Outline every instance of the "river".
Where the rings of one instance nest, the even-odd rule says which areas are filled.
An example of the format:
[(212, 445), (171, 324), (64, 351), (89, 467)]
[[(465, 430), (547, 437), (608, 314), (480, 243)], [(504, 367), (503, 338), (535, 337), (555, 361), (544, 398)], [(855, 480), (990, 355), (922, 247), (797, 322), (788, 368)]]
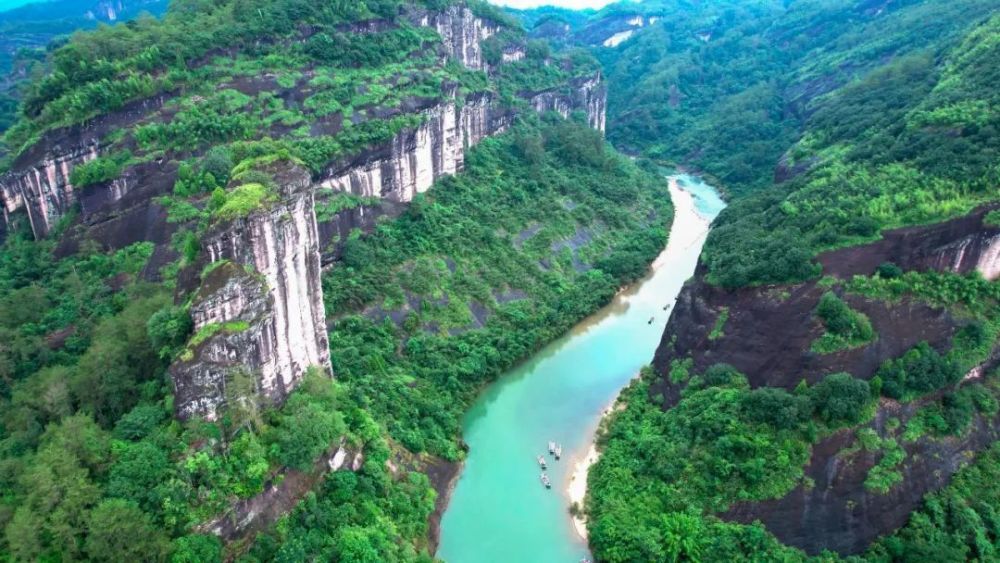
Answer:
[[(619, 392), (652, 358), (682, 285), (692, 275), (710, 223), (725, 205), (714, 190), (695, 176), (683, 175), (668, 177), (676, 214), (667, 246), (647, 276), (618, 294), (609, 304), (488, 387), (467, 414), (463, 423), (464, 438), (471, 449), (442, 521), (441, 541), (437, 556), (450, 563), (511, 562), (575, 563), (590, 555), (585, 541), (577, 532), (568, 510), (574, 466), (586, 457), (603, 410), (613, 403)], [(552, 490), (542, 487), (536, 456), (546, 454)], [(550, 439), (563, 445), (563, 458), (558, 462), (546, 453)]]

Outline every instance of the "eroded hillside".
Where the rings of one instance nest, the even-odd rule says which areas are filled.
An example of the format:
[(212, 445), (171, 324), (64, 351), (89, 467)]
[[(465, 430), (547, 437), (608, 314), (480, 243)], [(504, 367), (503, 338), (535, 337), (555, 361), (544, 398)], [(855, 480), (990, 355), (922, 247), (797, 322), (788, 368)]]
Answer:
[(83, 33), (51, 52), (51, 72), (33, 82), (5, 139), (11, 157), (0, 180), (4, 219), (0, 262), (2, 447), (6, 495), (0, 515), (3, 549), (16, 559), (213, 560), (243, 556), (253, 559), (426, 560), (434, 550), (437, 520), (464, 453), (458, 419), (482, 385), (607, 301), (620, 286), (641, 275), (665, 242), (670, 199), (651, 166), (621, 157), (604, 143), (606, 87), (596, 61), (581, 50), (552, 50), (544, 41), (530, 40), (516, 22), (483, 2), (381, 2), (321, 3), (290, 2), (174, 2), (161, 20), (145, 19)]
[[(999, 122), (995, 110), (1000, 18), (976, 16), (943, 20), (922, 45), (898, 28), (870, 43), (853, 33), (834, 41), (824, 57), (861, 76), (850, 82), (831, 80), (805, 104), (796, 141), (761, 154), (747, 148), (732, 154), (763, 157), (753, 170), (763, 178), (776, 164), (775, 184), (738, 198), (720, 216), (704, 250), (699, 271), (680, 296), (651, 369), (622, 394), (621, 407), (602, 431), (602, 458), (591, 473), (587, 508), (592, 547), (599, 559), (619, 561), (695, 558), (706, 560), (835, 560), (850, 556), (872, 561), (996, 559), (998, 543), (992, 517), (998, 492), (989, 478), (997, 437), (997, 283), (1000, 243), (997, 219)], [(863, 11), (861, 30), (911, 18), (940, 4), (916, 2)], [(891, 51), (866, 71), (854, 64), (859, 52)], [(796, 23), (802, 4), (770, 24), (768, 33)], [(723, 181), (738, 169), (718, 160), (715, 171)], [(823, 56), (800, 68), (800, 77), (823, 65)], [(817, 12), (810, 16), (837, 19), (853, 12)], [(833, 24), (808, 36), (808, 42), (838, 28)], [(701, 130), (691, 124), (681, 126), (682, 136)], [(756, 185), (739, 181), (737, 194)], [(641, 33), (630, 48), (646, 43)]]

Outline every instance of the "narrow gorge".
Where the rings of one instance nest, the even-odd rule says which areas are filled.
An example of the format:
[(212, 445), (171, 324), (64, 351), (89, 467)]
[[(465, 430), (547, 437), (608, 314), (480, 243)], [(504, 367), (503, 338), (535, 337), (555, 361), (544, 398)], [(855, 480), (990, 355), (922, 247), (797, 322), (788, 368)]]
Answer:
[(114, 0), (56, 0), (0, 11), (0, 99), (0, 482), (0, 556), (11, 561), (736, 561), (822, 562), (993, 561), (1000, 557), (1000, 199), (1000, 21), (995, 0), (617, 1), (595, 9), (513, 8), (481, 0)]

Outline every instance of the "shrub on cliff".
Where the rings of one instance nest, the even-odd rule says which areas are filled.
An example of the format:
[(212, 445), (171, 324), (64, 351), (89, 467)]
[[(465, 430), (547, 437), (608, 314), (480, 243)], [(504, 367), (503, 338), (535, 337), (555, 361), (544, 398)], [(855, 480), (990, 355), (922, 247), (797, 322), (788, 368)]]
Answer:
[(886, 362), (876, 373), (883, 381), (882, 394), (895, 399), (909, 399), (925, 393), (939, 389), (958, 380), (962, 375), (955, 362), (941, 355), (926, 342), (922, 342), (900, 357)]
[(830, 353), (863, 345), (874, 339), (875, 333), (867, 316), (852, 309), (841, 299), (831, 292), (826, 292), (821, 298), (816, 310), (816, 314), (822, 322), (827, 332), (812, 343), (811, 350), (820, 353)]
[(853, 377), (847, 373), (838, 373), (829, 375), (809, 389), (808, 396), (821, 420), (830, 426), (834, 427), (854, 424), (860, 421), (872, 398), (868, 382)]
[(782, 389), (765, 387), (751, 391), (742, 401), (742, 407), (748, 419), (757, 422), (762, 422), (780, 429), (789, 429), (796, 428), (811, 417), (814, 406), (808, 397), (793, 395)]

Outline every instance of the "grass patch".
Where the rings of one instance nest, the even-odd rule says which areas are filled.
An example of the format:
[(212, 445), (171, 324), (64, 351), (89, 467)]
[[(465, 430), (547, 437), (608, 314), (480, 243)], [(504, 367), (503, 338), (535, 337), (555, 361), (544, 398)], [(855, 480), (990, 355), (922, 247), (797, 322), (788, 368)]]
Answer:
[(191, 337), (185, 350), (180, 357), (183, 361), (189, 361), (193, 359), (194, 355), (194, 350), (203, 343), (219, 333), (226, 333), (230, 334), (242, 332), (249, 328), (249, 323), (244, 321), (234, 321), (223, 323), (212, 323), (204, 326), (200, 329)]
[(725, 334), (723, 330), (729, 316), (729, 307), (723, 307), (716, 319), (712, 330), (708, 336), (708, 339), (713, 341), (721, 338), (725, 336)]
[(867, 316), (852, 309), (843, 301), (832, 292), (827, 292), (822, 297), (816, 310), (817, 315), (827, 331), (813, 342), (810, 348), (813, 353), (827, 354), (863, 346), (873, 341), (876, 335)]
[(232, 220), (246, 217), (254, 211), (262, 209), (267, 205), (276, 202), (278, 197), (274, 190), (261, 183), (248, 183), (237, 187), (224, 195), (224, 201), (213, 213), (214, 218), (224, 220)]

